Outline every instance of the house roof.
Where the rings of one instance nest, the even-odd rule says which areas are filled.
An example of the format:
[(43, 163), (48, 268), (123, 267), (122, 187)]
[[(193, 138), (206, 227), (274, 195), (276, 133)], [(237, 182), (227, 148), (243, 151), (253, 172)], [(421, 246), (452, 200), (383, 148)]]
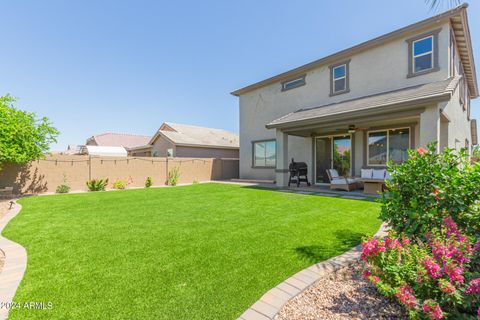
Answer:
[(476, 76), (475, 66), (466, 9), (469, 5), (465, 3), (455, 8), (440, 14), (378, 37), (333, 54), (280, 74), (231, 92), (232, 95), (238, 96), (259, 88), (297, 76), (304, 74), (306, 72), (319, 67), (328, 63), (332, 63), (341, 59), (347, 58), (358, 53), (383, 44), (388, 41), (400, 38), (410, 33), (424, 29), (431, 26), (435, 26), (450, 20), (454, 33), (467, 81), (471, 96), (473, 98), (478, 96), (478, 86)]
[(266, 125), (267, 128), (284, 128), (297, 125), (300, 125), (314, 121), (318, 121), (323, 118), (334, 116), (341, 116), (347, 113), (362, 112), (380, 107), (384, 108), (387, 106), (395, 106), (432, 101), (436, 99), (440, 100), (445, 98), (449, 98), (457, 86), (461, 76), (456, 76), (446, 80), (424, 84), (387, 92), (345, 101), (308, 108), (301, 109), (274, 120)]
[(99, 135), (95, 135), (87, 139), (87, 145), (89, 141), (94, 140), (98, 146), (108, 146), (115, 147), (113, 146), (120, 147), (131, 148), (146, 145), (150, 140), (152, 136), (139, 135), (123, 133), (117, 133), (107, 132)]
[(173, 144), (178, 145), (202, 147), (231, 148), (235, 149), (239, 148), (239, 136), (233, 133), (222, 129), (218, 129), (195, 126), (168, 122), (164, 122), (160, 128), (150, 141), (149, 144), (152, 144), (160, 135), (171, 141)]

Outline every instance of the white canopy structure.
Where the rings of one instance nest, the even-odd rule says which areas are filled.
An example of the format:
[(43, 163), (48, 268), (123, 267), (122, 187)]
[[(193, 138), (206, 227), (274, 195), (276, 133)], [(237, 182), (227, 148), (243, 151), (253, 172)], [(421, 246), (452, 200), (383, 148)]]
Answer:
[(110, 146), (97, 146), (85, 145), (82, 149), (82, 154), (86, 154), (94, 156), (104, 156), (123, 157), (127, 157), (127, 151), (124, 147)]

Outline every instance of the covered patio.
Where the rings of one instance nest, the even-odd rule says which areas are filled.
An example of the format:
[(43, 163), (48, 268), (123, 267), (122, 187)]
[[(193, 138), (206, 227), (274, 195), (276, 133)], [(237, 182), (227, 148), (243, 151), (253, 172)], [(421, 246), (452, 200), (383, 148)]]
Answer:
[(307, 162), (310, 178), (314, 185), (326, 185), (330, 182), (326, 173), (326, 169), (336, 169), (340, 175), (347, 177), (359, 177), (362, 169), (372, 168), (377, 169), (386, 168), (387, 162), (400, 163), (408, 158), (407, 149), (424, 146), (431, 141), (437, 141), (439, 149), (448, 145), (448, 118), (443, 111), (453, 91), (458, 83), (458, 78), (451, 78), (446, 80), (380, 94), (312, 108), (305, 108), (286, 115), (267, 124), (267, 128), (276, 130), (276, 183), (278, 187), (288, 186), (289, 174), (289, 164), (292, 158)]

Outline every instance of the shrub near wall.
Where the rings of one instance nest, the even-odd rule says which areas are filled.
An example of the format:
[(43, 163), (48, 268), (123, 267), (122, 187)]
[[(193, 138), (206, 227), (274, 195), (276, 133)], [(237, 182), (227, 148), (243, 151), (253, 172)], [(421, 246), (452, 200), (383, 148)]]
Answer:
[(381, 239), (367, 239), (363, 244), (362, 259), (368, 263), (364, 275), (371, 280), (382, 294), (397, 299), (408, 311), (411, 319), (474, 319), (480, 316), (480, 220), (479, 209), (480, 165), (471, 165), (463, 151), (458, 152), (448, 149), (439, 154), (435, 152), (435, 145), (431, 144), (427, 148), (409, 152), (409, 160), (398, 166), (388, 166), (393, 179), (387, 183), (388, 191), (382, 197), (382, 219), (388, 223), (392, 229), (388, 237)]

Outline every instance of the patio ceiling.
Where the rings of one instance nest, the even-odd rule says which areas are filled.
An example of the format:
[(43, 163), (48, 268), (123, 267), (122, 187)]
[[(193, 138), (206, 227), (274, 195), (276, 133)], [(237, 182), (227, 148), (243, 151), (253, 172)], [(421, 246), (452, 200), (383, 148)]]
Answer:
[(308, 132), (308, 129), (323, 127), (332, 127), (340, 128), (343, 126), (348, 130), (348, 125), (393, 119), (415, 117), (419, 115), (423, 112), (425, 107), (439, 102), (448, 100), (451, 96), (459, 81), (459, 76), (445, 80), (406, 88), (340, 102), (311, 108), (300, 109), (270, 122), (265, 126), (269, 129), (280, 129), (285, 132), (302, 131)]

